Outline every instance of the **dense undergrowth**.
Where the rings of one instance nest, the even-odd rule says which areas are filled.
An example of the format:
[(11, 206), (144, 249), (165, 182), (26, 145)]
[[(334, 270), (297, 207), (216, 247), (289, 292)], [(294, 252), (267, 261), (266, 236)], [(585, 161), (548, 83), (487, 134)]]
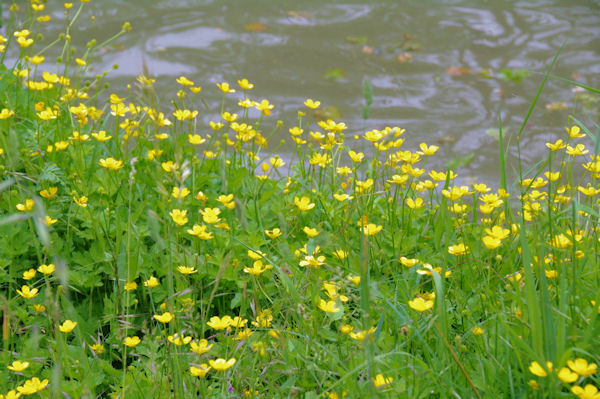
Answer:
[[(0, 308), (2, 312), (0, 399), (36, 394), (44, 398), (81, 397), (157, 398), (227, 397), (356, 398), (360, 397), (521, 398), (564, 397), (599, 398), (596, 365), (600, 359), (600, 290), (598, 204), (600, 168), (597, 137), (583, 124), (557, 129), (558, 141), (548, 144), (547, 159), (526, 171), (514, 185), (507, 181), (501, 132), (501, 189), (493, 190), (483, 183), (460, 187), (455, 170), (434, 171), (427, 165), (438, 147), (422, 143), (419, 148), (404, 148), (405, 129), (390, 127), (360, 133), (342, 122), (317, 120), (318, 101), (306, 100), (294, 123), (271, 120), (269, 100), (253, 99), (250, 81), (202, 88), (187, 77), (176, 79), (181, 88), (171, 106), (159, 106), (151, 77), (141, 76), (130, 90), (107, 91), (101, 75), (93, 79), (87, 71), (96, 51), (107, 43), (91, 42), (84, 49), (72, 47), (69, 32), (84, 4), (74, 3), (66, 12), (65, 34), (51, 44), (64, 47), (58, 60), (43, 56), (44, 5), (34, 0), (27, 10), (13, 5), (0, 44), (2, 63), (0, 74)], [(296, 150), (284, 159), (275, 154), (279, 141), (270, 137), (288, 132)], [(221, 110), (211, 109), (203, 99), (203, 90), (223, 91)], [(128, 24), (110, 41), (131, 29)]]

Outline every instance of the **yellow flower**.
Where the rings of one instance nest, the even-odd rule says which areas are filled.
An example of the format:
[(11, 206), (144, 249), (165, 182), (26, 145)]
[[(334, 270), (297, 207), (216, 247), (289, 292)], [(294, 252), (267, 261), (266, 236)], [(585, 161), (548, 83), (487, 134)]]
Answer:
[(383, 226), (370, 223), (365, 226), (361, 226), (361, 230), (364, 235), (367, 236), (375, 235), (376, 234), (382, 230)]
[(222, 318), (218, 316), (214, 316), (210, 318), (210, 319), (207, 323), (208, 326), (216, 330), (222, 330), (227, 329), (231, 326), (232, 320), (231, 316), (227, 315)]
[(429, 156), (435, 154), (435, 153), (439, 148), (439, 146), (433, 145), (429, 146), (425, 143), (421, 143), (420, 146), (421, 151), (416, 152), (421, 155), (425, 155)]
[(46, 309), (44, 305), (38, 304), (34, 304), (33, 306), (36, 313), (41, 313), (45, 311)]
[(302, 211), (307, 211), (313, 209), (315, 206), (315, 204), (310, 202), (310, 198), (305, 196), (301, 197), (303, 198), (298, 198), (296, 195), (294, 198), (294, 202), (298, 209)]
[(70, 333), (76, 327), (78, 323), (70, 320), (66, 320), (59, 326), (59, 330), (64, 333)]
[(475, 327), (472, 329), (472, 333), (477, 336), (482, 335), (483, 333), (483, 329), (480, 327)]
[(180, 334), (173, 334), (175, 335), (170, 335), (167, 337), (168, 341), (172, 343), (177, 346), (187, 345), (192, 339), (192, 337), (190, 336), (184, 336)]
[(51, 226), (55, 223), (58, 222), (58, 219), (53, 219), (49, 216), (47, 215), (42, 219), (39, 220), (47, 226)]
[(235, 208), (234, 195), (232, 194), (228, 194), (230, 195), (220, 195), (216, 200), (222, 204), (226, 207), (231, 210)]
[(213, 345), (211, 344), (209, 345), (207, 340), (206, 339), (202, 339), (199, 341), (194, 341), (190, 343), (190, 347), (191, 351), (199, 355), (201, 355), (207, 352), (211, 349)]
[(571, 391), (581, 399), (600, 399), (600, 394), (595, 386), (591, 385), (592, 384), (588, 384), (583, 388), (579, 386), (572, 386)]
[(361, 280), (360, 276), (350, 275), (349, 275), (346, 277), (348, 281), (352, 282), (353, 284), (357, 286), (359, 285)]
[(320, 233), (317, 229), (308, 227), (309, 226), (305, 226), (303, 229), (303, 232), (310, 238), (316, 237), (316, 236), (320, 234)]
[(242, 79), (237, 81), (241, 89), (246, 90), (251, 90), (254, 86), (255, 85), (251, 83), (245, 78)]
[(51, 263), (52, 264), (43, 264), (39, 266), (37, 270), (41, 273), (44, 274), (48, 275), (53, 273), (56, 269), (55, 265)]
[(275, 228), (271, 230), (266, 230), (264, 231), (267, 236), (272, 239), (274, 239), (282, 235), (282, 233), (280, 229), (279, 228)]
[(376, 142), (385, 137), (385, 132), (381, 131), (374, 129), (375, 130), (367, 131), (363, 137), (367, 140), (372, 142)]
[(424, 203), (423, 199), (419, 197), (413, 200), (412, 198), (410, 198), (406, 199), (406, 205), (410, 208), (414, 210), (415, 210), (419, 209), (423, 207)]
[(453, 245), (448, 247), (448, 253), (452, 254), (457, 256), (462, 255), (469, 253), (469, 247), (464, 244), (465, 243), (459, 243), (461, 244)]
[(166, 162), (162, 162), (161, 165), (162, 169), (166, 172), (173, 172), (177, 170), (178, 169), (178, 165), (174, 164), (174, 162), (172, 161), (168, 161)]
[(572, 246), (572, 244), (571, 240), (561, 233), (562, 234), (556, 235), (552, 238), (552, 239), (550, 243), (551, 246), (558, 249), (564, 249), (568, 247)]
[(400, 259), (400, 261), (404, 267), (410, 268), (417, 264), (419, 261), (418, 259), (414, 258), (407, 258), (403, 256)]
[(208, 232), (206, 231), (207, 227), (206, 225), (200, 225), (196, 224), (191, 228), (193, 229), (187, 229), (187, 233), (193, 236), (195, 236), (203, 240), (209, 240), (213, 238), (213, 234), (212, 232)]
[(218, 358), (215, 360), (209, 360), (209, 363), (212, 368), (218, 371), (224, 371), (228, 369), (233, 366), (236, 362), (236, 358), (232, 358), (228, 360), (226, 360), (222, 358)]
[(594, 196), (600, 193), (600, 189), (596, 189), (596, 188), (590, 186), (585, 188), (580, 186), (577, 187), (578, 191), (587, 196)]
[(376, 388), (380, 388), (385, 387), (389, 385), (393, 382), (393, 378), (391, 377), (384, 377), (383, 374), (377, 374), (375, 378), (373, 379), (373, 383)]
[(558, 374), (558, 378), (562, 381), (566, 383), (572, 383), (578, 380), (579, 378), (578, 374), (568, 369), (570, 368), (564, 367), (559, 370)]
[(319, 301), (318, 308), (324, 312), (329, 313), (336, 313), (342, 310), (338, 307), (335, 300), (326, 301), (322, 299), (319, 299)]
[(186, 217), (187, 213), (187, 210), (185, 210), (173, 209), (169, 214), (174, 222), (175, 223), (180, 226), (184, 225), (188, 222), (188, 218)]
[(254, 332), (251, 330), (247, 328), (243, 330), (240, 330), (236, 335), (234, 339), (238, 341), (241, 341), (246, 340), (250, 338)]
[(583, 137), (586, 135), (583, 133), (581, 133), (581, 130), (579, 126), (578, 126), (575, 125), (570, 128), (566, 128), (567, 133), (569, 134), (570, 138), (574, 139), (577, 138)]
[(304, 105), (313, 110), (319, 108), (320, 104), (321, 104), (320, 101), (314, 101), (311, 99), (306, 99), (308, 100), (304, 101)]
[(269, 160), (270, 164), (275, 168), (278, 168), (284, 166), (286, 163), (278, 156), (274, 156), (276, 157), (270, 157)]
[(198, 111), (194, 110), (188, 110), (186, 109), (184, 110), (179, 109), (175, 111), (174, 110), (173, 114), (175, 118), (181, 121), (194, 119), (198, 114)]
[(28, 270), (23, 272), (23, 279), (26, 280), (30, 280), (34, 278), (37, 272), (35, 269), (32, 268)]
[(409, 177), (410, 176), (406, 174), (400, 175), (397, 174), (393, 175), (391, 180), (387, 180), (388, 182), (399, 185), (402, 185), (408, 181)]
[[(40, 380), (36, 377), (31, 378), (33, 379), (28, 380), (21, 386), (17, 387), (18, 394), (27, 395), (31, 395), (36, 393), (44, 389), (49, 383), (48, 379)], [(19, 396), (14, 396), (17, 397)]]
[(253, 262), (253, 266), (252, 268), (244, 267), (243, 270), (246, 273), (256, 276), (261, 274), (266, 271), (270, 269), (271, 268), (270, 264), (263, 267), (263, 264), (261, 260), (257, 260)]
[(176, 198), (177, 199), (182, 199), (186, 197), (186, 196), (190, 194), (190, 190), (188, 188), (184, 187), (180, 189), (179, 187), (175, 186), (172, 190), (172, 197)]
[(586, 359), (578, 358), (573, 361), (571, 360), (567, 360), (567, 364), (572, 371), (583, 377), (587, 377), (588, 376), (596, 373), (597, 369), (597, 364), (593, 363), (588, 363)]
[(44, 189), (40, 191), (40, 196), (49, 200), (51, 200), (55, 198), (57, 191), (57, 187), (48, 187), (48, 189)]
[(364, 158), (364, 153), (360, 152), (356, 153), (355, 151), (351, 150), (348, 153), (353, 162), (358, 163), (362, 162), (362, 161)]
[(237, 328), (241, 328), (245, 327), (248, 321), (247, 319), (242, 319), (241, 317), (237, 316), (236, 316), (231, 320), (230, 325), (232, 327)]
[(34, 40), (30, 38), (18, 37), (16, 40), (19, 45), (24, 48), (28, 47), (33, 44)]
[(230, 93), (235, 93), (235, 90), (231, 88), (227, 82), (221, 82), (223, 83), (218, 83), (216, 84), (221, 91), (225, 94)]
[(325, 262), (325, 256), (321, 256), (315, 257), (311, 255), (306, 255), (303, 260), (299, 262), (299, 265), (302, 266), (307, 267), (305, 266), (312, 267), (318, 267), (324, 264)]
[(30, 289), (30, 287), (26, 285), (23, 285), (20, 291), (17, 288), (17, 293), (22, 297), (26, 299), (31, 299), (37, 296), (39, 292), (38, 288), (34, 288)]
[(82, 196), (78, 198), (77, 197), (73, 197), (74, 202), (79, 206), (84, 208), (87, 207), (88, 198), (86, 196)]
[(137, 283), (134, 281), (129, 281), (131, 282), (127, 282), (124, 286), (124, 290), (126, 291), (130, 291), (138, 289), (137, 288)]
[(197, 273), (197, 270), (193, 267), (182, 265), (180, 266), (178, 266), (177, 269), (180, 273), (184, 275), (188, 275), (192, 274)]
[(202, 138), (202, 136), (197, 134), (189, 134), (188, 137), (188, 142), (193, 145), (199, 145), (204, 143), (205, 141), (206, 143), (206, 139)]
[(96, 353), (97, 354), (102, 354), (104, 351), (105, 350), (104, 345), (100, 344), (92, 344), (91, 346), (90, 344), (90, 349)]
[(529, 370), (532, 374), (533, 374), (539, 377), (544, 377), (548, 376), (547, 371), (552, 372), (553, 366), (552, 362), (547, 361), (546, 365), (547, 367), (545, 370), (538, 362), (534, 361), (530, 363)]
[(567, 146), (567, 151), (565, 152), (569, 155), (574, 156), (584, 155), (590, 152), (588, 151), (590, 150), (586, 150), (584, 144), (577, 144), (575, 147)]
[(268, 100), (264, 99), (259, 103), (258, 102), (255, 106), (256, 109), (262, 112), (262, 114), (266, 116), (270, 115), (271, 110), (274, 108), (274, 105), (270, 104)]
[(201, 213), (203, 217), (203, 221), (206, 223), (212, 224), (217, 223), (221, 220), (218, 216), (220, 214), (221, 210), (218, 208), (205, 208), (204, 210), (200, 210), (200, 214)]
[(7, 109), (2, 109), (0, 112), (0, 120), (8, 119), (9, 118), (15, 114), (14, 111)]
[(253, 260), (259, 260), (266, 256), (266, 254), (260, 251), (256, 251), (248, 250), (247, 253), (249, 257)]
[(158, 279), (156, 277), (152, 276), (147, 280), (143, 282), (144, 286), (145, 286), (151, 289), (159, 285), (160, 285), (160, 283)]
[(190, 374), (195, 377), (204, 378), (209, 371), (210, 371), (211, 367), (204, 363), (202, 363), (199, 367), (191, 366), (190, 369)]
[(124, 345), (132, 348), (138, 345), (141, 341), (139, 337), (138, 336), (134, 336), (132, 337), (126, 337), (123, 342)]
[(32, 210), (34, 205), (35, 204), (33, 199), (26, 199), (24, 204), (20, 203), (16, 205), (16, 209), (23, 212), (27, 212)]
[(552, 143), (546, 143), (546, 146), (552, 151), (557, 151), (561, 149), (566, 147), (566, 145), (563, 141), (562, 139), (558, 139), (556, 142)]
[(483, 236), (482, 240), (484, 244), (487, 249), (492, 250), (497, 248), (501, 246), (502, 243), (501, 240), (495, 237), (491, 236)]
[(21, 372), (28, 368), (29, 366), (29, 362), (24, 362), (17, 360), (12, 362), (12, 364), (7, 366), (8, 369), (15, 372)]
[(99, 141), (99, 142), (103, 143), (106, 141), (110, 140), (112, 137), (113, 136), (107, 136), (105, 131), (103, 130), (101, 130), (97, 133), (92, 133), (92, 137)]
[(165, 324), (170, 322), (174, 317), (170, 312), (166, 312), (160, 315), (156, 314), (153, 317), (153, 318), (161, 323)]
[(180, 76), (180, 77), (176, 79), (176, 82), (184, 86), (193, 86), (194, 84), (194, 82), (188, 79), (184, 76)]
[(414, 299), (409, 301), (408, 303), (411, 308), (419, 312), (423, 312), (428, 310), (432, 308), (434, 304), (434, 300), (426, 300), (421, 297), (417, 297)]

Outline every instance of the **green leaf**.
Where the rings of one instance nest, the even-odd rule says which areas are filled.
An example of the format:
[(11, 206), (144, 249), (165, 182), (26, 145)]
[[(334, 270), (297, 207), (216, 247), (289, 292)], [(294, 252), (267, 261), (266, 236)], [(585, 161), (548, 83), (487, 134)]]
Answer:
[(345, 77), (345, 72), (343, 69), (339, 68), (333, 68), (329, 70), (323, 75), (323, 79), (337, 80), (342, 79)]

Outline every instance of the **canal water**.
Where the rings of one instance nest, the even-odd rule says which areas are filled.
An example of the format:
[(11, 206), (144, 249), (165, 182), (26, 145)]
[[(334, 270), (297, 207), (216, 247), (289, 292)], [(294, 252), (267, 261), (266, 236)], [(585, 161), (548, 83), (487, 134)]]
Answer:
[[(297, 112), (306, 98), (321, 100), (324, 117), (333, 117), (348, 124), (348, 134), (361, 134), (367, 129), (399, 126), (407, 130), (405, 148), (415, 149), (420, 142), (439, 145), (440, 151), (432, 164), (441, 170), (449, 162), (458, 169), (463, 181), (482, 179), (493, 183), (498, 180), (498, 113), (500, 109), (509, 147), (508, 169), (516, 169), (516, 134), (547, 68), (562, 44), (567, 40), (552, 74), (600, 88), (600, 2), (588, 0), (551, 1), (421, 1), (233, 0), (229, 1), (175, 0), (95, 0), (86, 4), (73, 33), (73, 43), (83, 52), (85, 43), (96, 36), (100, 41), (117, 32), (125, 21), (131, 22), (133, 31), (99, 52), (94, 59), (95, 68), (90, 75), (110, 69), (111, 90), (123, 93), (124, 83), (132, 83), (144, 69), (157, 78), (156, 86), (166, 111), (179, 86), (174, 79), (183, 75), (203, 86), (203, 98), (217, 110), (222, 96), (214, 84), (224, 81), (234, 84), (238, 78), (246, 78), (256, 85), (251, 94), (253, 99), (267, 99), (276, 106), (269, 118), (273, 125), (278, 118), (284, 121), (281, 138), (289, 138), (287, 128), (294, 126)], [(523, 157), (529, 164), (545, 154), (544, 142), (563, 137), (571, 115), (586, 123), (595, 132), (599, 117), (599, 97), (576, 91), (574, 86), (556, 79), (550, 79), (522, 136)], [(54, 17), (47, 25), (46, 36), (51, 37), (63, 29), (65, 20), (62, 2), (50, 1), (45, 11)], [(369, 81), (373, 89), (373, 103), (368, 121), (362, 118), (364, 80)], [(199, 107), (202, 123), (218, 119), (218, 114), (207, 113)], [(90, 23), (90, 16), (96, 17), (96, 26)], [(80, 2), (74, 2), (73, 14)]]

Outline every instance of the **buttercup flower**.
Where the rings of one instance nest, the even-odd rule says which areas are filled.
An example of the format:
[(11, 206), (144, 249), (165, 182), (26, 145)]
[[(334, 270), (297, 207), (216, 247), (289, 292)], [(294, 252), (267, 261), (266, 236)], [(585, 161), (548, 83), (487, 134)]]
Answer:
[(126, 337), (124, 341), (123, 342), (124, 345), (132, 348), (138, 345), (141, 341), (139, 337), (137, 336), (134, 336), (130, 337)]
[(15, 372), (21, 372), (28, 368), (29, 366), (29, 362), (24, 362), (17, 360), (12, 362), (12, 364), (7, 366), (8, 369)]
[(222, 358), (218, 358), (215, 360), (209, 360), (209, 363), (212, 368), (218, 371), (224, 371), (230, 368), (236, 363), (236, 359), (232, 358), (228, 360), (226, 360)]
[(64, 333), (69, 333), (76, 327), (78, 323), (70, 320), (66, 320), (59, 326), (59, 330)]
[(161, 323), (165, 324), (170, 322), (174, 317), (170, 312), (166, 312), (160, 315), (156, 314), (153, 317), (153, 318)]

